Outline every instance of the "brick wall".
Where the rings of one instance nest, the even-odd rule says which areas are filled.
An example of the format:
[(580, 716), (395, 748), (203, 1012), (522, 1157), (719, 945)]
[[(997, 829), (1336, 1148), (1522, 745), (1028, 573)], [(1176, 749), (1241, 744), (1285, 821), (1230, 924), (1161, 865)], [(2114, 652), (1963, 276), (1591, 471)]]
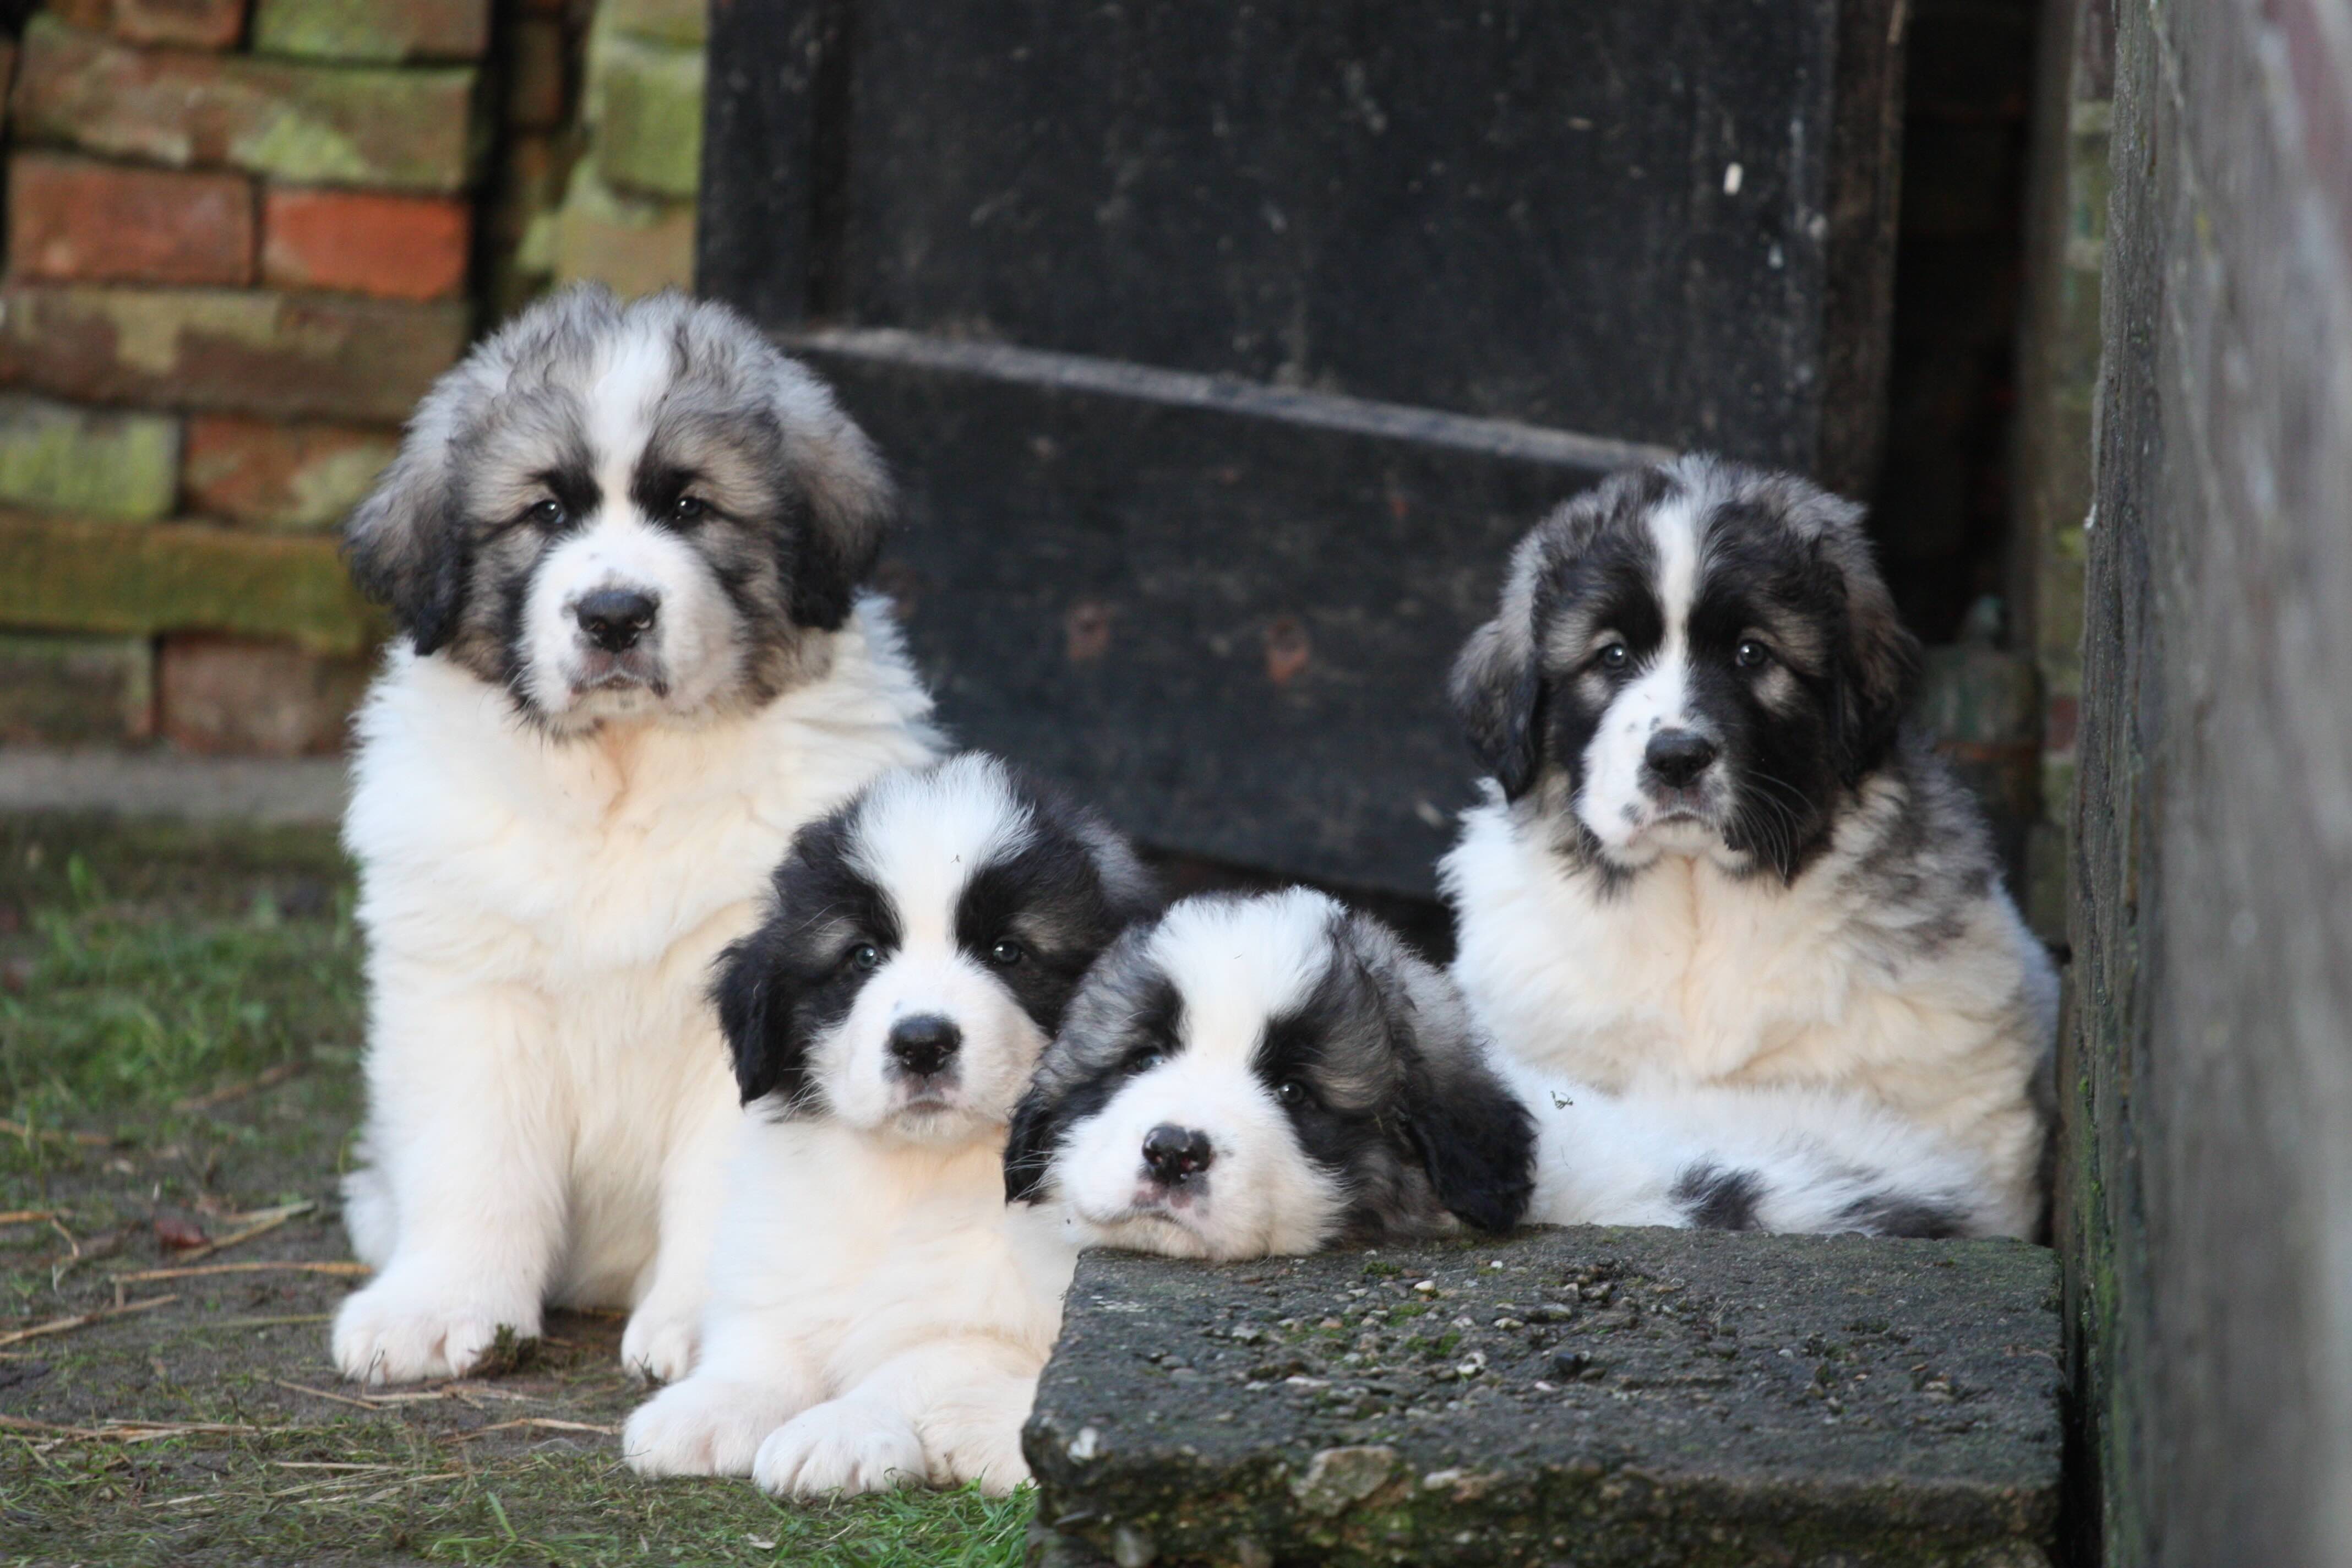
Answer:
[[(388, 458), (411, 405), (477, 332), (562, 275), (603, 276), (629, 288), (683, 279), (675, 256), (651, 267), (573, 218), (602, 141), (631, 203), (690, 195), (698, 123), (677, 129), (677, 55), (694, 55), (698, 5), (614, 4), (615, 26), (595, 25), (583, 0), (51, 0), (6, 55), (5, 264), (0, 281), (0, 740), (114, 743), (159, 736), (188, 749), (285, 753), (334, 750), (384, 625), (346, 585), (332, 531)], [(599, 120), (583, 122), (581, 56), (593, 31), (598, 53)], [(638, 55), (667, 70), (647, 89)], [(667, 157), (631, 142), (660, 135)], [(600, 124), (642, 129), (600, 139)]]

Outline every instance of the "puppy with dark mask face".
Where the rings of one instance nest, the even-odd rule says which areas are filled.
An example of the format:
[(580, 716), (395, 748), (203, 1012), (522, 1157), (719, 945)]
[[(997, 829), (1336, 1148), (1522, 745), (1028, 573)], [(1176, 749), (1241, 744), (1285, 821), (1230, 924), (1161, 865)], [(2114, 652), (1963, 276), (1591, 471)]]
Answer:
[(740, 1134), (714, 1261), (703, 1356), (695, 1373), (635, 1412), (623, 1439), (629, 1463), (644, 1474), (749, 1474), (771, 1492), (801, 1496), (972, 1481), (1002, 1492), (1027, 1477), (1017, 1437), (1055, 1334), (1076, 1253), (1054, 1222), (1006, 1204), (1000, 1163), (1007, 1121), (1083, 973), (1122, 928), (1157, 907), (1152, 883), (1124, 843), (1097, 819), (1043, 795), (992, 758), (967, 753), (926, 772), (887, 774), (840, 811), (802, 831), (779, 871), (765, 923), (728, 951), (715, 994), (749, 1115)]
[(1453, 984), (1376, 921), (1309, 890), (1185, 900), (1109, 950), (1078, 994), (1015, 1116), (1005, 1152), (1008, 1194), (1061, 1214), (1072, 1243), (1229, 1260), (1538, 1222), (1937, 1236), (1989, 1234), (1999, 1226), (1980, 1166), (1966, 1152), (1855, 1097), (1794, 1089), (1696, 1089), (1619, 1096), (1492, 1059)]
[(1858, 1098), (1961, 1150), (1979, 1165), (2000, 1230), (2028, 1236), (2038, 1227), (2056, 1000), (2054, 970), (2006, 894), (1980, 812), (1905, 721), (1919, 657), (1874, 567), (1857, 509), (1796, 478), (1693, 457), (1612, 478), (1538, 524), (1514, 553), (1497, 616), (1474, 633), (1454, 672), (1454, 705), (1493, 782), (1441, 870), (1460, 929), (1454, 976), (1505, 1054), (1531, 1068), (1608, 1091), (1787, 1087)]
[(857, 596), (888, 516), (888, 488), (875, 452), (815, 378), (727, 310), (667, 294), (625, 305), (584, 288), (535, 304), (446, 374), (416, 411), (396, 459), (348, 523), (345, 547), (359, 584), (389, 605), (403, 632), (359, 716), (345, 840), (359, 864), (370, 994), (366, 1123), (344, 1210), (355, 1250), (377, 1273), (337, 1314), (332, 1350), (346, 1376), (390, 1382), (467, 1373), (502, 1329), (534, 1335), (547, 1302), (633, 1308), (621, 1352), (633, 1370), (671, 1379), (691, 1364), (723, 1155), (740, 1111), (702, 987), (711, 957), (751, 927), (763, 879), (797, 827), (885, 770), (934, 754), (929, 707), (881, 603)]
[(1107, 952), (1080, 993), (1015, 1116), (1005, 1152), (1008, 1194), (1018, 1201), (1058, 1200), (1078, 1242), (1220, 1259), (1309, 1252), (1335, 1243), (1446, 1234), (1464, 1223), (1496, 1231), (1519, 1222), (1531, 1194), (1533, 1132), (1528, 1114), (1486, 1065), (1454, 987), (1378, 922), (1307, 889), (1264, 896), (1188, 898)]

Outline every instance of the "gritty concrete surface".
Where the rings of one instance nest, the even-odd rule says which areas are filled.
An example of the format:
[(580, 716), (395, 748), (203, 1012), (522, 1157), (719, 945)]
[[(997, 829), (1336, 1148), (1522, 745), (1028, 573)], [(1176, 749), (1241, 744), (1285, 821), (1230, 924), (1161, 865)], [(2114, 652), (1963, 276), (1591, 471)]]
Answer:
[(2052, 1563), (2057, 1537), (2061, 1437), (2057, 1265), (2048, 1250), (2011, 1242), (1949, 1243), (1578, 1228), (1530, 1232), (1513, 1239), (1218, 1267), (1103, 1253), (1084, 1259), (1024, 1444), (1042, 1487), (1033, 1563), (1566, 1563), (1584, 1565), (1941, 1564), (2018, 1568)]
[(340, 819), (345, 796), (345, 763), (339, 758), (283, 760), (191, 755), (169, 751), (75, 750), (0, 745), (0, 814), (55, 811), (98, 812), (189, 819), (241, 819), (261, 825), (331, 824)]

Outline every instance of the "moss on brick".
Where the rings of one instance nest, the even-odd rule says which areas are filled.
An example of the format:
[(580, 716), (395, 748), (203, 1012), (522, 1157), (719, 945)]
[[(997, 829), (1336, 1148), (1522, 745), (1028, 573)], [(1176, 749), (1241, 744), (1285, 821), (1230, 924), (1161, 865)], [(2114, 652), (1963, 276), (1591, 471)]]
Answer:
[(537, 227), (523, 249), (526, 261), (544, 258), (557, 276), (565, 279), (589, 279), (604, 282), (625, 296), (672, 286), (690, 287), (693, 272), (695, 209), (691, 203), (636, 197), (614, 190), (602, 180), (593, 160), (583, 160), (574, 169), (563, 206)]
[(382, 641), (389, 626), (352, 586), (331, 539), (241, 532), (201, 524), (152, 524), (129, 528), (101, 520), (0, 510), (0, 623), (33, 628), (143, 635), (183, 630), (206, 630), (288, 638), (317, 653), (356, 653)]
[(704, 43), (708, 33), (709, 6), (705, 0), (604, 0), (599, 10), (599, 22), (625, 34), (667, 44), (698, 47)]
[(0, 381), (12, 381), (73, 399), (376, 422), (403, 420), (436, 375), (456, 361), (467, 341), (471, 310), (462, 301), (425, 303), (250, 290), (19, 285), (0, 292)]
[(28, 25), (12, 110), (18, 132), (100, 153), (181, 167), (221, 164), (294, 182), (454, 194), (470, 184), (484, 146), (486, 123), (474, 103), (477, 71), (467, 67), (391, 68), (304, 64), (250, 56), (144, 52), (74, 30), (43, 15)]
[(467, 59), (478, 58), (486, 47), (488, 26), (488, 0), (257, 0), (254, 26), (254, 46), (259, 52), (350, 61), (396, 62), (425, 58)]
[(78, 511), (103, 518), (137, 521), (159, 518), (170, 510), (175, 497), (181, 436), (180, 421), (168, 415), (119, 412), (82, 407), (21, 394), (0, 395), (0, 504)]
[(646, 41), (601, 27), (590, 51), (591, 99), (598, 161), (607, 181), (626, 190), (672, 198), (692, 198), (698, 187), (705, 77), (704, 57), (699, 46), (677, 47)]

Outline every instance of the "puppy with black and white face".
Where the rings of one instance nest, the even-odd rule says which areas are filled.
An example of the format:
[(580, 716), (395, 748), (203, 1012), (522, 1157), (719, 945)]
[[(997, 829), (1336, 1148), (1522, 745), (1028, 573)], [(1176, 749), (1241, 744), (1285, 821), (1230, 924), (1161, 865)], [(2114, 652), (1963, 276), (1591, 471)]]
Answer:
[(816, 380), (731, 312), (670, 294), (625, 304), (585, 288), (536, 304), (444, 376), (416, 412), (396, 458), (347, 525), (346, 550), (360, 585), (390, 605), (403, 632), (359, 715), (345, 840), (358, 862), (370, 987), (366, 1126), (344, 1208), (355, 1251), (377, 1274), (337, 1315), (332, 1349), (345, 1375), (385, 1382), (466, 1373), (504, 1328), (536, 1334), (546, 1303), (632, 1308), (622, 1355), (639, 1373), (677, 1378), (692, 1362), (724, 1152), (740, 1112), (702, 980), (719, 949), (751, 928), (763, 879), (796, 827), (885, 770), (935, 754), (929, 703), (880, 603), (857, 597), (887, 519), (888, 487), (876, 454)]
[(1532, 1133), (1527, 1112), (1485, 1064), (1454, 988), (1380, 923), (1305, 888), (1273, 895), (1188, 898), (1107, 952), (1077, 997), (1014, 1121), (1005, 1152), (1008, 1194), (1017, 1200), (1056, 1199), (1082, 1242), (1216, 1259), (1311, 1251), (1336, 1242), (1444, 1234), (1462, 1222), (1497, 1231), (1519, 1220), (1530, 1193)]
[(887, 774), (841, 810), (801, 831), (775, 877), (767, 919), (727, 952), (714, 992), (748, 1115), (734, 1156), (698, 1368), (632, 1416), (623, 1444), (630, 1464), (644, 1474), (750, 1474), (768, 1491), (799, 1495), (976, 1480), (1001, 1491), (1026, 1478), (1017, 1436), (1056, 1331), (1075, 1251), (1053, 1221), (1006, 1205), (1001, 1162), (1007, 1120), (1083, 973), (1122, 928), (1157, 907), (1153, 884), (1121, 838), (1097, 819), (1041, 793), (992, 758), (967, 753), (926, 771)]
[(1076, 1242), (1223, 1260), (1475, 1228), (1496, 1231), (1520, 1222), (1930, 1236), (1986, 1235), (1999, 1226), (1979, 1164), (1965, 1151), (1859, 1098), (1811, 1089), (1693, 1088), (1618, 1096), (1489, 1058), (1453, 984), (1376, 921), (1306, 889), (1265, 896), (1188, 899), (1109, 951), (1076, 999), (1015, 1117), (1005, 1153), (1008, 1194), (1060, 1211)]
[(2036, 1226), (2056, 992), (2053, 969), (2003, 890), (1981, 814), (1905, 721), (1919, 656), (1872, 563), (1858, 509), (1798, 479), (1696, 457), (1613, 477), (1542, 521), (1516, 550), (1496, 617), (1474, 633), (1454, 670), (1452, 694), (1473, 746), (1494, 781), (1441, 870), (1460, 926), (1455, 977), (1505, 1052), (1532, 1066), (1613, 1091), (1643, 1086), (1794, 1085), (1864, 1096), (1969, 1151), (1986, 1172), (2006, 1229), (2027, 1235)]

